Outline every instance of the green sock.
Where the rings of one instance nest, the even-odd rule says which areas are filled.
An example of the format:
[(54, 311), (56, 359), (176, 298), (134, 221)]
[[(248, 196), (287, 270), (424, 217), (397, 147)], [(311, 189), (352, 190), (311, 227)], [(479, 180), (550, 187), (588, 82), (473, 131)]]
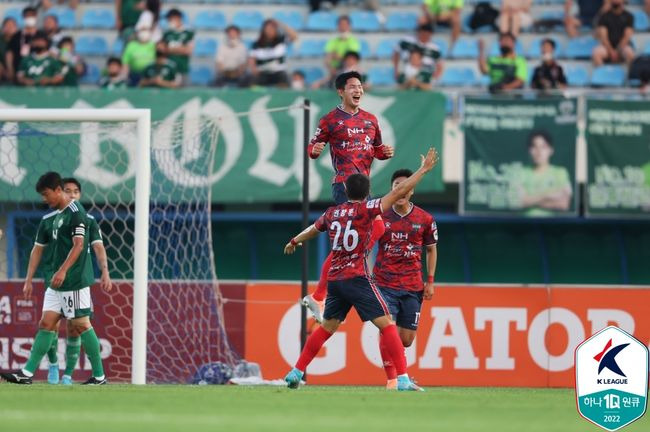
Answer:
[(80, 354), (81, 344), (81, 337), (68, 337), (66, 347), (66, 366), (64, 374), (71, 377), (73, 372), (75, 368)]
[(39, 329), (35, 337), (33, 345), (30, 354), (30, 356), (24, 368), (28, 372), (33, 374), (37, 369), (42, 359), (46, 354), (52, 344), (52, 340), (55, 336), (56, 332)]
[(48, 359), (51, 365), (55, 365), (58, 364), (58, 338), (55, 332), (53, 339), (52, 337), (52, 342), (47, 352)]
[(81, 342), (85, 352), (91, 363), (93, 377), (102, 377), (104, 373), (103, 367), (100, 355), (100, 343), (93, 328), (90, 328), (81, 334)]

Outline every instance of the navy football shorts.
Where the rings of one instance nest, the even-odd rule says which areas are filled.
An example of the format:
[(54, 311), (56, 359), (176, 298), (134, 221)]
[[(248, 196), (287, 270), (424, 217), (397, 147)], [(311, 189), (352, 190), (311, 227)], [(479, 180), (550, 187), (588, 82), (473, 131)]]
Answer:
[(420, 318), (420, 314), (423, 297), (423, 291), (415, 291), (401, 290), (384, 287), (379, 287), (380, 290), (389, 307), (392, 317), (398, 326), (410, 330), (417, 330)]
[(333, 281), (328, 281), (327, 294), (324, 313), (323, 316), (325, 320), (332, 319), (336, 319), (340, 321), (344, 321), (352, 306), (354, 307), (362, 321), (368, 321), (386, 315), (390, 315), (390, 311), (387, 304), (377, 286), (370, 283), (366, 277), (361, 276), (349, 279)]

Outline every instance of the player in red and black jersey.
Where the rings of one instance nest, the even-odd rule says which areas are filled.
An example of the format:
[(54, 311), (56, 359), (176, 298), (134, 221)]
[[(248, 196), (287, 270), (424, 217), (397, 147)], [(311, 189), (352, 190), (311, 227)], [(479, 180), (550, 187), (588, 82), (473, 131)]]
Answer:
[(375, 218), (414, 188), (424, 175), (434, 167), (437, 162), (437, 155), (434, 149), (430, 149), (426, 157), (422, 157), (421, 167), (411, 176), (382, 198), (368, 201), (370, 182), (368, 177), (362, 174), (352, 174), (346, 179), (345, 184), (348, 201), (337, 206), (329, 208), (315, 223), (293, 238), (285, 246), (285, 254), (292, 254), (300, 243), (316, 237), (319, 233), (327, 230), (333, 251), (332, 264), (328, 272), (327, 297), (322, 324), (309, 337), (295, 367), (286, 375), (285, 380), (290, 388), (298, 387), (307, 366), (314, 358), (322, 346), (337, 329), (353, 306), (363, 321), (370, 321), (379, 328), (385, 349), (397, 371), (397, 390), (422, 390), (411, 381), (406, 373), (406, 362), (403, 346), (396, 326), (390, 316), (390, 311), (386, 302), (379, 290), (371, 280), (366, 263), (366, 256), (371, 237), (372, 226)]
[[(334, 201), (337, 205), (347, 201), (344, 183), (351, 174), (362, 174), (369, 177), (371, 165), (374, 159), (387, 159), (393, 156), (394, 148), (382, 142), (381, 133), (377, 119), (374, 115), (359, 108), (361, 98), (364, 92), (360, 73), (352, 71), (340, 74), (335, 81), (336, 88), (342, 103), (320, 119), (318, 127), (308, 147), (309, 156), (314, 159), (321, 155), (325, 147), (329, 143), (332, 163), (335, 173), (332, 183), (332, 193)], [(318, 286), (315, 292), (303, 298), (303, 304), (311, 310), (317, 321), (321, 322), (322, 303), (326, 295), (327, 287), (327, 276), (332, 258), (330, 253), (323, 265)], [(373, 224), (373, 240), (379, 239), (383, 232), (383, 223), (379, 220)]]
[[(410, 200), (414, 192), (412, 188), (405, 196), (396, 201), (392, 207), (385, 210), (382, 216), (386, 231), (379, 240), (379, 249), (374, 270), (374, 281), (379, 287), (398, 328), (399, 334), (404, 347), (409, 347), (414, 340), (419, 321), (422, 301), (431, 299), (434, 291), (433, 284), (437, 258), (437, 245), (438, 236), (436, 223), (432, 215), (413, 204)], [(380, 335), (380, 351), (388, 381), (387, 388), (395, 388), (397, 384), (397, 374), (386, 346), (383, 335)], [(395, 171), (391, 179), (392, 189), (397, 188), (413, 174), (409, 169)], [(427, 283), (423, 284), (422, 271), (422, 250), (426, 250)]]

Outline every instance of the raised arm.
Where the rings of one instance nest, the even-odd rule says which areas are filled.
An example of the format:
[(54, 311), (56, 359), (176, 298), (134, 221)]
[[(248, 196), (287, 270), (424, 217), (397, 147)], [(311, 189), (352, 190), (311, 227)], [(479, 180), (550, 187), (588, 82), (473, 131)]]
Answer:
[(430, 171), (438, 162), (438, 155), (436, 149), (432, 147), (428, 150), (426, 157), (421, 155), (422, 162), (419, 169), (403, 182), (399, 184), (396, 188), (391, 190), (388, 194), (381, 198), (381, 206), (384, 210), (389, 208), (398, 200), (404, 196), (418, 184), (426, 173)]
[(293, 254), (295, 251), (297, 246), (301, 245), (303, 242), (311, 239), (316, 237), (321, 233), (313, 224), (294, 237), (286, 244), (284, 249), (284, 253), (288, 255)]

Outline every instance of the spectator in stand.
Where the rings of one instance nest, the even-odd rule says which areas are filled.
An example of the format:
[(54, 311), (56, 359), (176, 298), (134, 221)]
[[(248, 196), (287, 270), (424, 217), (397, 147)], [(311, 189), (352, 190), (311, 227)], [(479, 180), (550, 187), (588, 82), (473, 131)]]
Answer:
[(325, 65), (329, 73), (329, 79), (333, 80), (340, 69), (342, 60), (344, 54), (351, 51), (356, 52), (361, 52), (361, 46), (359, 40), (351, 34), (351, 25), (350, 18), (346, 15), (341, 15), (338, 19), (338, 34), (330, 39), (325, 46)]
[(194, 31), (184, 28), (182, 12), (177, 9), (170, 9), (166, 16), (168, 24), (168, 29), (164, 32), (162, 40), (158, 45), (157, 49), (167, 54), (169, 59), (176, 64), (178, 73), (181, 75), (181, 81), (183, 85), (187, 84), (187, 77), (189, 70), (189, 62), (194, 46)]
[(160, 7), (160, 0), (146, 0), (144, 9), (141, 13), (135, 26), (135, 31), (137, 32), (142, 29), (149, 29), (151, 32), (151, 39), (154, 43), (158, 43), (162, 38), (162, 31), (159, 25)]
[(488, 74), (490, 79), (489, 90), (492, 92), (505, 92), (523, 88), (527, 79), (527, 64), (525, 59), (515, 54), (515, 45), (516, 39), (511, 33), (505, 33), (499, 35), (500, 55), (486, 58), (485, 51), (485, 45), (483, 40), (479, 40), (479, 68), (482, 74)]
[(297, 90), (301, 91), (306, 89), (306, 83), (305, 74), (300, 70), (296, 70), (292, 73), (291, 78), (291, 86), (290, 86), (292, 90)]
[(327, 10), (334, 8), (337, 4), (339, 0), (309, 0), (310, 8), (310, 12), (312, 12), (317, 11), (322, 9)]
[(37, 10), (33, 7), (27, 6), (22, 11), (23, 25), (23, 29), (16, 32), (9, 43), (5, 57), (5, 64), (7, 68), (6, 74), (8, 81), (16, 81), (16, 73), (22, 59), (30, 54), (30, 48), (32, 39), (37, 32)]
[(64, 74), (59, 61), (49, 55), (49, 40), (43, 32), (39, 31), (32, 36), (31, 41), (30, 54), (22, 58), (16, 75), (18, 84), (25, 86), (54, 86), (62, 84), (64, 78)]
[[(46, 11), (50, 9), (53, 5), (53, 1), (51, 0), (41, 0), (40, 2), (40, 6), (42, 9)], [(80, 0), (67, 0), (68, 5), (67, 6), (73, 10), (77, 8), (79, 1)], [(67, 2), (66, 1), (66, 0), (57, 0), (56, 4), (61, 5)]]
[(18, 27), (15, 19), (10, 17), (6, 17), (2, 23), (2, 27), (0, 37), (0, 83), (3, 82), (8, 81), (6, 74), (7, 70), (6, 63), (6, 54), (9, 47), (9, 44), (14, 35), (18, 31)]
[(217, 75), (215, 84), (218, 86), (227, 86), (244, 87), (248, 85), (247, 67), (248, 61), (248, 56), (247, 49), (241, 38), (241, 32), (238, 26), (230, 25), (225, 29), (226, 39), (224, 43), (220, 44), (216, 56), (216, 67)]
[[(297, 38), (297, 33), (288, 26), (280, 23), (273, 19), (268, 19), (264, 21), (258, 38), (253, 44), (250, 54), (249, 63), (254, 84), (261, 86), (265, 86), (288, 87), (290, 83), (286, 70), (286, 65), (287, 43), (294, 42)], [(281, 24), (283, 31), (280, 31)]]
[(60, 29), (58, 20), (57, 16), (49, 14), (44, 17), (43, 22), (42, 31), (46, 34), (50, 41), (52, 48), (51, 50), (53, 55), (56, 56), (59, 42), (63, 39), (64, 35)]
[(127, 84), (124, 73), (123, 69), (122, 62), (118, 57), (112, 57), (107, 60), (106, 75), (100, 79), (99, 86), (109, 90), (126, 88)]
[(145, 68), (140, 82), (140, 86), (145, 87), (176, 88), (180, 86), (180, 75), (178, 75), (175, 63), (169, 60), (164, 51), (156, 51), (156, 62)]
[(122, 38), (126, 40), (132, 33), (141, 13), (144, 9), (145, 5), (143, 0), (115, 0), (116, 14), (116, 26)]
[(511, 33), (514, 37), (518, 37), (522, 27), (526, 28), (532, 25), (533, 21), (530, 13), (530, 9), (532, 5), (532, 0), (503, 0), (499, 19), (500, 21), (500, 33)]
[(333, 89), (335, 78), (342, 73), (354, 71), (359, 73), (362, 77), (361, 81), (364, 85), (364, 89), (368, 90), (369, 86), (367, 81), (367, 77), (363, 70), (360, 63), (361, 57), (359, 53), (355, 51), (348, 51), (343, 56), (340, 68), (330, 77), (325, 77), (312, 83), (311, 87), (315, 89), (325, 86)]
[(555, 55), (556, 44), (554, 40), (550, 39), (544, 39), (541, 46), (542, 58), (542, 63), (534, 70), (531, 87), (535, 89), (544, 91), (556, 89), (564, 89), (567, 85), (567, 81), (562, 66), (556, 62)]
[(156, 60), (156, 45), (151, 39), (151, 31), (147, 29), (141, 29), (136, 34), (136, 39), (129, 42), (124, 50), (122, 57), (122, 62), (127, 74), (129, 86), (137, 86), (144, 70)]
[(433, 88), (431, 72), (424, 65), (422, 52), (418, 50), (414, 50), (410, 52), (409, 61), (405, 66), (397, 79), (400, 89), (409, 90), (430, 90)]
[(63, 86), (78, 86), (78, 80), (86, 73), (86, 65), (82, 58), (75, 53), (75, 47), (73, 39), (67, 35), (61, 39), (58, 45), (58, 58), (61, 63), (62, 70), (64, 75)]
[[(440, 48), (431, 40), (433, 33), (433, 26), (429, 23), (424, 23), (417, 27), (415, 37), (409, 36), (401, 39), (395, 49), (392, 60), (393, 62), (395, 80), (398, 81), (401, 73), (401, 69), (406, 67), (410, 62), (412, 52), (417, 51), (421, 53), (422, 57), (422, 70), (428, 72), (435, 80), (441, 75), (444, 68), (444, 63), (441, 57)], [(400, 68), (400, 62), (404, 65)]]
[(610, 0), (577, 0), (577, 15), (573, 10), (574, 0), (566, 0), (564, 6), (565, 17), (564, 22), (567, 35), (572, 38), (579, 35), (579, 31), (581, 26), (592, 28), (596, 26), (598, 18), (604, 13), (609, 10), (610, 4)]
[(600, 44), (593, 49), (592, 59), (594, 66), (599, 66), (605, 63), (620, 63), (624, 62), (630, 64), (633, 60), (635, 55), (634, 50), (631, 44), (634, 31), (634, 16), (624, 8), (624, 0), (611, 0), (609, 10), (599, 17), (596, 33)]
[(461, 12), (464, 5), (464, 0), (424, 0), (422, 6), (424, 14), (419, 20), (419, 24), (429, 23), (434, 26), (438, 25), (451, 27), (451, 45), (453, 45), (459, 36), (461, 31)]

